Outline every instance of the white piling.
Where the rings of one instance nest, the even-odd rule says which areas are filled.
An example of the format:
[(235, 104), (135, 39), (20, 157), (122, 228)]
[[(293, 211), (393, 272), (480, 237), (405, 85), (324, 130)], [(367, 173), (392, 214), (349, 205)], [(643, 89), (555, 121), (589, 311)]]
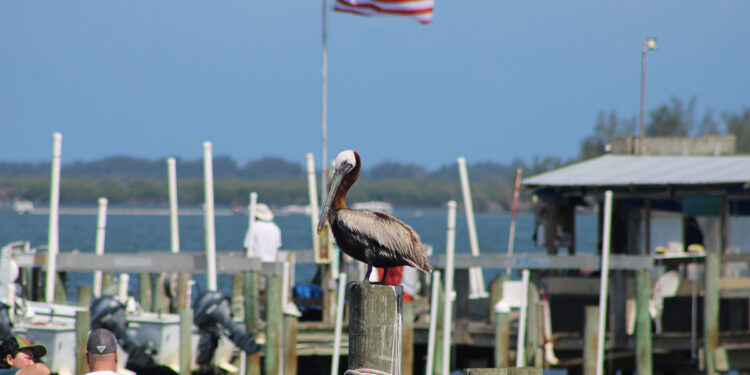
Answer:
[[(106, 221), (108, 200), (103, 197), (98, 199), (98, 207), (97, 222), (95, 242), (95, 255), (104, 255), (104, 249), (106, 229)], [(94, 273), (93, 288), (92, 293), (95, 298), (101, 297), (102, 287), (102, 271), (95, 271)]]
[(53, 134), (53, 157), (51, 167), (50, 206), (49, 214), (47, 268), (45, 290), (45, 302), (50, 303), (54, 302), (56, 274), (56, 257), (59, 250), (59, 202), (61, 149), (62, 137), (61, 133), (57, 132)]
[(178, 211), (177, 191), (176, 174), (176, 159), (171, 157), (167, 159), (168, 173), (169, 204), (170, 220), (170, 227), (171, 249), (171, 253), (178, 253), (180, 248), (179, 236)]
[(435, 353), (435, 344), (437, 327), (438, 311), (440, 307), (438, 303), (439, 293), (440, 271), (432, 271), (432, 283), (430, 305), (430, 315), (428, 335), (428, 346), (426, 368), (426, 374), (431, 375), (433, 374)]
[(526, 367), (525, 341), (527, 320), (528, 302), (528, 289), (530, 273), (526, 268), (522, 272), (521, 304), (520, 308), (519, 327), (517, 337), (517, 346), (516, 367)]
[[(513, 256), (516, 224), (517, 209), (518, 205), (522, 172), (522, 168), (517, 168), (517, 172), (516, 176), (512, 210), (512, 214), (508, 244), (508, 256)], [(509, 266), (506, 270), (506, 274), (510, 276), (511, 270)]]
[[(458, 157), (458, 164), (464, 204), (469, 235), (472, 256), (478, 256), (480, 252), (478, 242), (474, 217), (473, 206), (465, 157)], [(470, 293), (470, 299), (484, 298), (488, 297), (484, 282), (482, 270), (480, 267), (472, 267), (469, 269)]]
[(214, 213), (214, 192), (213, 179), (212, 156), (212, 143), (207, 141), (203, 143), (204, 153), (204, 170), (205, 202), (204, 209), (205, 237), (207, 277), (207, 289), (213, 291), (217, 291), (216, 260), (215, 230)]
[(255, 214), (257, 203), (257, 199), (258, 195), (257, 192), (251, 192), (249, 196), (248, 217), (248, 230), (246, 235), (248, 239), (246, 253), (246, 257), (253, 257), (253, 249), (254, 239), (253, 232), (255, 220)]
[(600, 287), (598, 337), (597, 338), (597, 366), (596, 375), (603, 375), (603, 369), (604, 351), (606, 331), (607, 302), (608, 292), (609, 266), (611, 235), (612, 202), (613, 200), (613, 191), (607, 190), (604, 196), (604, 211), (603, 215), (604, 219), (602, 238), (602, 259)]
[(129, 275), (126, 273), (120, 273), (118, 281), (119, 281), (118, 286), (118, 297), (121, 302), (125, 304), (128, 298)]
[(313, 250), (316, 257), (319, 256), (320, 251), (319, 246), (320, 246), (318, 232), (317, 234), (317, 229), (319, 221), (319, 212), (316, 180), (315, 173), (314, 157), (312, 153), (308, 153), (306, 156), (306, 160), (308, 184), (308, 191), (311, 213), (311, 229), (313, 246)]
[(339, 273), (339, 281), (337, 293), (338, 293), (337, 297), (335, 330), (333, 359), (332, 360), (331, 375), (339, 374), (339, 363), (341, 348), (341, 342), (344, 306), (344, 299), (346, 292), (347, 273)]
[(448, 201), (448, 208), (447, 237), (446, 250), (445, 285), (444, 289), (445, 293), (444, 304), (443, 337), (443, 350), (442, 375), (448, 375), (450, 372), (450, 360), (452, 309), (453, 295), (454, 273), (455, 234), (456, 216), (456, 201)]

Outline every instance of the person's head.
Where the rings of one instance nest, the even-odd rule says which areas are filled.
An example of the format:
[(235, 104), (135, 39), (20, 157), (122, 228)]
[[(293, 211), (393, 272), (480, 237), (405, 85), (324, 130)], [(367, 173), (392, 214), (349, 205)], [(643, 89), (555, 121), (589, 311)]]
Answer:
[(273, 213), (267, 205), (262, 203), (258, 203), (255, 208), (255, 216), (258, 220), (265, 221), (272, 221), (274, 217)]
[(106, 370), (115, 371), (117, 363), (117, 337), (110, 331), (103, 328), (98, 328), (90, 332), (87, 343), (87, 353), (86, 358), (90, 371), (101, 371)]
[(43, 345), (32, 345), (26, 337), (16, 336), (5, 338), (0, 344), (0, 367), (5, 369), (16, 368), (20, 369), (34, 364), (36, 360), (46, 355), (47, 351)]

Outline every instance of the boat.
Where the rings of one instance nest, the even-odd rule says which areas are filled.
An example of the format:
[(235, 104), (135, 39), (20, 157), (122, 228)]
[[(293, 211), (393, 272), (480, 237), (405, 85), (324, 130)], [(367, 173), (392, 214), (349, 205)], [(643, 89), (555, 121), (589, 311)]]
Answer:
[(393, 206), (390, 203), (382, 201), (365, 201), (363, 202), (357, 202), (352, 204), (352, 209), (366, 209), (370, 210), (383, 212), (385, 213), (392, 214), (393, 210)]
[(19, 214), (31, 213), (34, 209), (34, 205), (33, 202), (26, 200), (17, 199), (13, 201), (13, 207), (15, 211)]

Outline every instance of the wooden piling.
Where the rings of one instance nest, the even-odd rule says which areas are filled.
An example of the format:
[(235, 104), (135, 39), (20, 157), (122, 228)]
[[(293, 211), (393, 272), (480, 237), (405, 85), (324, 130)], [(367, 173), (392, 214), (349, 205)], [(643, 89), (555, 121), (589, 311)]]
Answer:
[(495, 338), (494, 363), (496, 368), (501, 368), (506, 367), (510, 364), (509, 357), (509, 339), (510, 335), (509, 330), (510, 325), (509, 322), (509, 313), (510, 309), (506, 306), (504, 306), (495, 310), (494, 320), (495, 330)]
[(75, 325), (76, 333), (76, 374), (85, 374), (89, 372), (88, 366), (86, 360), (86, 346), (90, 329), (90, 312), (87, 310), (76, 311)]
[(185, 309), (190, 308), (190, 302), (189, 293), (190, 295), (189, 286), (189, 282), (191, 279), (191, 274), (182, 272), (178, 274), (177, 298), (178, 300), (177, 306), (177, 310), (180, 311)]
[(104, 292), (109, 291), (114, 283), (115, 278), (115, 274), (111, 272), (104, 272), (102, 275), (102, 295), (109, 294), (111, 295), (116, 293), (109, 292), (108, 294)]
[(231, 307), (233, 316), (240, 316), (244, 317), (244, 273), (232, 274), (232, 288)]
[(470, 274), (469, 269), (455, 269), (455, 288), (456, 294), (454, 306), (455, 314), (453, 318), (453, 332), (452, 334), (453, 342), (457, 344), (470, 344), (472, 341), (469, 328), (470, 324), (470, 309), (469, 311), (470, 301), (469, 297), (470, 291)]
[(526, 347), (525, 351), (526, 355), (526, 359), (525, 363), (536, 366), (540, 366), (543, 358), (537, 355), (538, 349), (543, 346), (542, 332), (542, 325), (540, 324), (541, 310), (539, 307), (540, 295), (538, 286), (540, 278), (539, 272), (531, 272), (530, 276), (530, 280), (528, 288), (528, 308), (526, 334)]
[(719, 335), (719, 293), (718, 284), (721, 272), (720, 265), (720, 254), (715, 251), (706, 252), (705, 263), (705, 280), (704, 303), (704, 343), (705, 367), (708, 374), (718, 374), (715, 368), (714, 351), (718, 347)]
[(77, 298), (78, 306), (83, 307), (88, 309), (91, 303), (92, 292), (91, 285), (79, 285), (77, 291)]
[(282, 304), (281, 300), (282, 290), (282, 274), (268, 274), (266, 278), (266, 341), (264, 367), (266, 375), (281, 375), (281, 369), (280, 356), (281, 352), (282, 318)]
[(167, 273), (162, 272), (158, 275), (155, 287), (154, 288), (154, 302), (153, 311), (160, 314), (166, 314), (170, 312), (170, 303), (169, 299), (166, 294), (164, 285), (165, 287), (166, 278), (168, 277)]
[(509, 278), (506, 276), (502, 276), (498, 275), (490, 284), (489, 311), (488, 310), (489, 317), (489, 321), (491, 324), (494, 323), (495, 315), (496, 313), (494, 307), (502, 298), (502, 282)]
[(348, 369), (353, 370), (367, 368), (383, 371), (395, 375), (401, 375), (402, 331), (403, 288), (399, 286), (370, 284), (366, 282), (350, 282), (347, 288), (350, 305), (349, 340), (349, 346)]
[(283, 340), (284, 352), (283, 359), (284, 363), (283, 367), (285, 375), (293, 375), (297, 374), (297, 368), (298, 358), (296, 349), (298, 340), (297, 338), (298, 330), (298, 316), (290, 315), (285, 314), (283, 317), (283, 325), (284, 323), (283, 332), (284, 337)]
[(635, 271), (636, 281), (636, 349), (635, 353), (636, 357), (636, 369), (638, 374), (649, 375), (653, 373), (652, 340), (651, 320), (648, 308), (651, 291), (651, 271), (647, 269)]
[[(430, 300), (431, 310), (435, 305), (435, 333), (434, 337), (432, 369), (431, 373), (428, 372), (427, 375), (437, 375), (442, 374), (443, 348), (443, 336), (442, 332), (443, 326), (443, 311), (442, 307), (444, 304), (443, 300), (444, 296), (443, 284), (440, 281), (440, 271), (434, 271), (433, 274), (432, 282), (436, 284), (437, 293), (433, 293), (434, 300)], [(436, 272), (438, 276), (434, 276)], [(430, 370), (428, 366), (428, 371)]]
[(179, 313), (180, 317), (180, 353), (179, 360), (180, 366), (179, 375), (191, 375), (192, 371), (192, 355), (193, 349), (192, 344), (193, 322), (193, 312), (191, 308), (181, 309)]
[(403, 320), (402, 343), (402, 375), (412, 375), (414, 366), (414, 320), (413, 301), (403, 302)]
[(583, 350), (583, 375), (595, 375), (597, 371), (598, 328), (599, 324), (599, 306), (585, 306), (585, 318)]
[[(243, 278), (244, 288), (243, 287), (244, 299), (244, 317), (247, 331), (250, 332), (257, 330), (259, 327), (260, 314), (259, 309), (260, 300), (259, 299), (259, 271), (246, 271)], [(251, 355), (246, 355), (245, 368), (245, 375), (261, 375), (261, 370), (260, 361), (261, 353)]]
[(149, 312), (153, 311), (153, 299), (151, 274), (146, 272), (141, 272), (139, 280), (140, 298), (140, 304), (143, 311)]
[(54, 293), (54, 302), (57, 303), (63, 304), (67, 303), (66, 284), (65, 285), (66, 276), (65, 272), (57, 272), (55, 275), (55, 280), (56, 280), (55, 284)]

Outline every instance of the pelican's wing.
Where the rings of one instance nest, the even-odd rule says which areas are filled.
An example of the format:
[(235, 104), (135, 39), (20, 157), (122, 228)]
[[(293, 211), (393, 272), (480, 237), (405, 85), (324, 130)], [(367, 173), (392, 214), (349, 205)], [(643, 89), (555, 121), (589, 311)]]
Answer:
[(387, 214), (381, 212), (368, 210), (342, 210), (338, 212), (341, 217), (340, 223), (348, 228), (350, 232), (359, 236), (361, 240), (369, 242), (375, 249), (380, 248), (387, 249), (401, 260), (414, 267), (419, 268), (427, 272), (432, 271), (425, 253), (419, 235), (407, 224)]

